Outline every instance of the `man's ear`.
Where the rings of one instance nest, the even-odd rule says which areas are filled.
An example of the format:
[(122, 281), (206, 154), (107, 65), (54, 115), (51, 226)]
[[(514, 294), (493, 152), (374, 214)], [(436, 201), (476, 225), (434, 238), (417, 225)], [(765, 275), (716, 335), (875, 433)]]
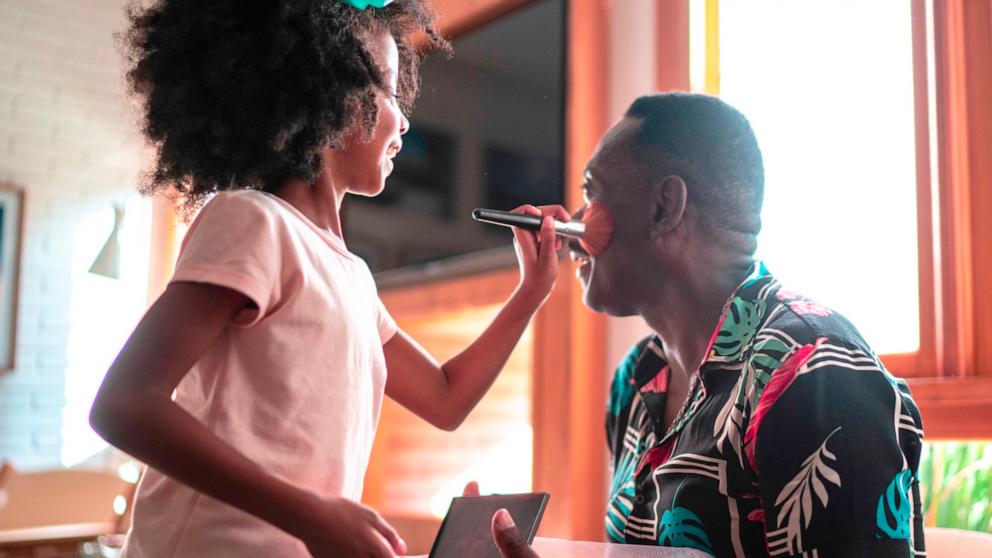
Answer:
[(671, 231), (680, 223), (684, 217), (688, 194), (686, 185), (683, 179), (677, 175), (670, 175), (665, 177), (655, 186), (653, 194), (653, 211), (652, 240)]

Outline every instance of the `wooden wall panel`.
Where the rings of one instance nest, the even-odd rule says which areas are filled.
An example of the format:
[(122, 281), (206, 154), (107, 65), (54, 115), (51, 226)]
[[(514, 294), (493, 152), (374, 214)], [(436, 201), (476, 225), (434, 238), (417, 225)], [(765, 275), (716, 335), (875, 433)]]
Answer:
[(689, 0), (659, 0), (656, 5), (656, 29), (655, 33), (656, 51), (656, 67), (655, 72), (656, 90), (661, 91), (687, 91), (691, 90), (690, 75)]
[[(567, 466), (571, 504), (570, 532), (562, 535), (581, 540), (602, 540), (604, 536), (604, 519), (607, 485), (607, 461), (603, 430), (606, 395), (606, 317), (592, 312), (583, 305), (581, 289), (576, 286), (572, 272), (562, 279), (569, 281), (568, 321), (571, 335), (570, 356), (565, 367), (556, 371), (564, 385), (570, 385), (569, 449)], [(566, 203), (571, 207), (580, 207), (583, 202), (581, 187), (587, 162), (608, 125), (608, 95), (609, 2), (605, 0), (588, 0), (569, 3), (566, 129)], [(561, 463), (546, 465), (561, 469)]]

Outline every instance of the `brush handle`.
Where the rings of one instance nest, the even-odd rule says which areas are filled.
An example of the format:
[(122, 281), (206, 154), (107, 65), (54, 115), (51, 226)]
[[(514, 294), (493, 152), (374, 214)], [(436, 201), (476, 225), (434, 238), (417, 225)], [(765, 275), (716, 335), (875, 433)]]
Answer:
[[(478, 221), (510, 227), (517, 227), (537, 231), (541, 229), (542, 217), (481, 208), (477, 208), (472, 211), (472, 218)], [(581, 238), (585, 231), (585, 224), (580, 221), (566, 222), (553, 220), (555, 233), (559, 235), (577, 238)]]

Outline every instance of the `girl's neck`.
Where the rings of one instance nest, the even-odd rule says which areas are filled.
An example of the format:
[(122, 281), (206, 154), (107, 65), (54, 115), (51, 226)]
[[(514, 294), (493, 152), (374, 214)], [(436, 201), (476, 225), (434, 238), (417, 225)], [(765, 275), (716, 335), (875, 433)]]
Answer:
[(300, 179), (289, 179), (274, 194), (293, 206), (316, 226), (339, 238), (343, 239), (343, 234), (340, 216), (340, 210), (345, 194), (334, 187), (334, 182), (326, 168), (312, 184)]

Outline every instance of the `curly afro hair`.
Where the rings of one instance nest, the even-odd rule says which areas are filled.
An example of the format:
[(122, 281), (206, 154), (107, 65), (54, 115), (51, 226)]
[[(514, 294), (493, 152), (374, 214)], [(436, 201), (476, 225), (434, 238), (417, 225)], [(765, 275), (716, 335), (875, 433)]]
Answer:
[(321, 149), (340, 144), (345, 131), (357, 122), (363, 123), (365, 136), (371, 133), (378, 117), (375, 96), (387, 89), (385, 78), (367, 45), (377, 33), (389, 32), (395, 40), (399, 54), (398, 98), (401, 108), (408, 113), (419, 91), (419, 64), (425, 49), (417, 49), (414, 40), (419, 37), (427, 46), (450, 51), (450, 44), (435, 31), (435, 14), (422, 0), (397, 0), (385, 8), (359, 10), (335, 0), (156, 0), (148, 7), (135, 0), (126, 8), (131, 25), (121, 38), (128, 62), (127, 78), (132, 92), (143, 101), (141, 129), (157, 148), (156, 166), (145, 178), (140, 190), (147, 195), (162, 192), (183, 199), (183, 208), (188, 216), (212, 194), (224, 189), (251, 188), (273, 191), (292, 177), (312, 182), (321, 168)]

